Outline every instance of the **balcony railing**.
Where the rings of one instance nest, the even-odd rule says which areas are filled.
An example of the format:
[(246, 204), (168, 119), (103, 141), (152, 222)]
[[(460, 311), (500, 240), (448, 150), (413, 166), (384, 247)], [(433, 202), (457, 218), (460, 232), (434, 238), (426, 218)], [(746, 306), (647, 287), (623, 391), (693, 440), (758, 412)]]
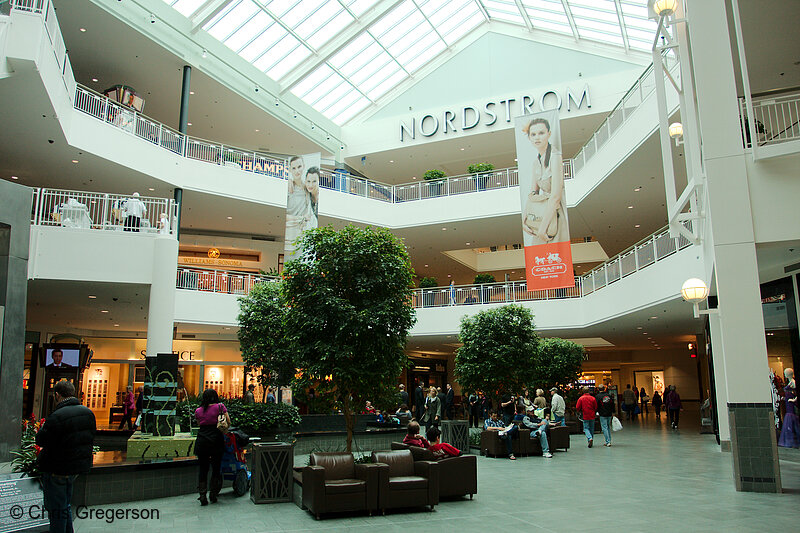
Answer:
[(34, 191), (31, 224), (37, 226), (52, 226), (91, 230), (110, 230), (149, 233), (174, 234), (177, 217), (177, 203), (170, 199), (78, 191), (62, 190), (41, 188)]
[(467, 305), (548, 300), (560, 300), (584, 297), (672, 255), (678, 251), (692, 245), (685, 237), (671, 238), (666, 227), (610, 259), (584, 275), (575, 278), (575, 286), (567, 288), (532, 291), (527, 290), (526, 282), (522, 281), (415, 289), (412, 296), (414, 307), (441, 307), (455, 305)]
[[(789, 141), (800, 139), (800, 90), (795, 89), (789, 94), (770, 95), (754, 98), (752, 103), (755, 122), (756, 141), (759, 146), (778, 144)], [(743, 142), (746, 149), (752, 146), (748, 115), (745, 101), (743, 97), (740, 101), (740, 118), (743, 134)]]
[(258, 274), (220, 270), (183, 267), (178, 267), (176, 288), (180, 289), (240, 295), (246, 295), (254, 285), (261, 283), (275, 281), (275, 278)]

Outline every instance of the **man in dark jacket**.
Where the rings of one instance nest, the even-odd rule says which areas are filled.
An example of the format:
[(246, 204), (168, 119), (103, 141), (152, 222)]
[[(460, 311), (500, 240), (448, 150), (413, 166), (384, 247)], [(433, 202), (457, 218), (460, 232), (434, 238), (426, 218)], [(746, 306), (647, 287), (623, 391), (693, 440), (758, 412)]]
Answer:
[(604, 446), (609, 447), (611, 446), (611, 423), (615, 408), (615, 403), (613, 398), (608, 391), (608, 385), (600, 385), (600, 393), (596, 396), (597, 406), (597, 413), (598, 413), (602, 430), (605, 440)]
[(425, 396), (423, 388), (425, 384), (421, 381), (419, 381), (416, 388), (414, 392), (414, 407), (415, 417), (417, 421), (421, 421), (424, 410), (425, 402)]
[(93, 441), (96, 429), (95, 415), (75, 397), (75, 388), (71, 382), (63, 380), (55, 383), (54, 390), (56, 406), (36, 435), (36, 444), (42, 448), (38, 457), (39, 469), (42, 473), (42, 484), (44, 496), (44, 506), (48, 513), (51, 532), (73, 532), (70, 500), (71, 502), (74, 481), (78, 474), (88, 473), (93, 463)]
[(408, 406), (409, 404), (409, 396), (408, 392), (405, 391), (405, 385), (401, 384), (399, 386), (399, 400), (398, 407), (404, 405)]
[(445, 407), (446, 415), (448, 420), (452, 420), (454, 417), (454, 391), (449, 383), (446, 386), (446, 394)]

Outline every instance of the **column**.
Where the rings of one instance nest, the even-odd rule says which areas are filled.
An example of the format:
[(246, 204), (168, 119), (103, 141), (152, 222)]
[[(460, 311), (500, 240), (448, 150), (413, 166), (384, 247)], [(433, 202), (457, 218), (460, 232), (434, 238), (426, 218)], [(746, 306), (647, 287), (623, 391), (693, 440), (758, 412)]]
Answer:
[[(730, 452), (730, 432), (727, 407), (728, 402), (725, 367), (725, 361), (722, 351), (722, 335), (720, 327), (720, 322), (717, 316), (711, 315), (709, 324), (711, 335), (711, 356), (713, 364), (715, 385), (715, 392), (714, 405), (717, 411), (719, 437), (720, 441), (720, 450), (726, 452)], [(720, 345), (718, 349), (717, 345), (718, 341)]]
[[(686, 9), (705, 170), (708, 202), (706, 223), (710, 224), (711, 249), (720, 314), (712, 318), (712, 339), (715, 364), (723, 367), (731, 448), (734, 467), (734, 480), (737, 491), (780, 492), (781, 486), (768, 376), (767, 354), (759, 286), (758, 269), (744, 149), (742, 145), (733, 57), (726, 9), (724, 0), (684, 1), (688, 4)], [(682, 50), (683, 69), (688, 65), (688, 51)], [(726, 416), (720, 404), (720, 417)], [(687, 98), (691, 97), (691, 88), (687, 88)]]
[[(189, 98), (190, 94), (191, 65), (184, 65), (183, 70), (179, 124), (178, 131), (184, 135), (184, 144), (186, 141), (188, 122)], [(175, 187), (174, 192), (174, 200), (177, 206), (177, 218), (175, 228), (175, 234), (178, 241), (180, 237), (180, 227), (182, 208), (182, 188)]]
[(147, 356), (154, 356), (159, 353), (172, 353), (177, 268), (178, 242), (172, 235), (159, 235), (155, 238), (154, 247), (152, 280), (150, 291), (148, 314), (147, 342), (146, 351)]

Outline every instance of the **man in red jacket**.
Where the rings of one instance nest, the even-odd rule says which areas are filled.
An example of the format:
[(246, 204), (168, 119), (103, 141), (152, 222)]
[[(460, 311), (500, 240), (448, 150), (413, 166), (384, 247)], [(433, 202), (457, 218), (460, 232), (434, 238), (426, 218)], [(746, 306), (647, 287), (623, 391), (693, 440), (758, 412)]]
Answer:
[(595, 423), (595, 419), (597, 408), (597, 402), (595, 398), (589, 394), (589, 389), (585, 387), (581, 389), (582, 395), (577, 401), (576, 408), (578, 415), (582, 420), (584, 433), (588, 440), (588, 446), (590, 449), (593, 445), (593, 438)]

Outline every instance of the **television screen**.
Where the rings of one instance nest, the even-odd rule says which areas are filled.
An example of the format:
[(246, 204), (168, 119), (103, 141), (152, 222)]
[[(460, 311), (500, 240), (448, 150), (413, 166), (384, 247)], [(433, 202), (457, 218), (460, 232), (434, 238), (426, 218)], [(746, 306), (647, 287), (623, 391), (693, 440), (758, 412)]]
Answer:
[(55, 347), (55, 348), (46, 348), (45, 365), (48, 370), (60, 368), (65, 369), (75, 368), (79, 367), (80, 348), (67, 348)]

